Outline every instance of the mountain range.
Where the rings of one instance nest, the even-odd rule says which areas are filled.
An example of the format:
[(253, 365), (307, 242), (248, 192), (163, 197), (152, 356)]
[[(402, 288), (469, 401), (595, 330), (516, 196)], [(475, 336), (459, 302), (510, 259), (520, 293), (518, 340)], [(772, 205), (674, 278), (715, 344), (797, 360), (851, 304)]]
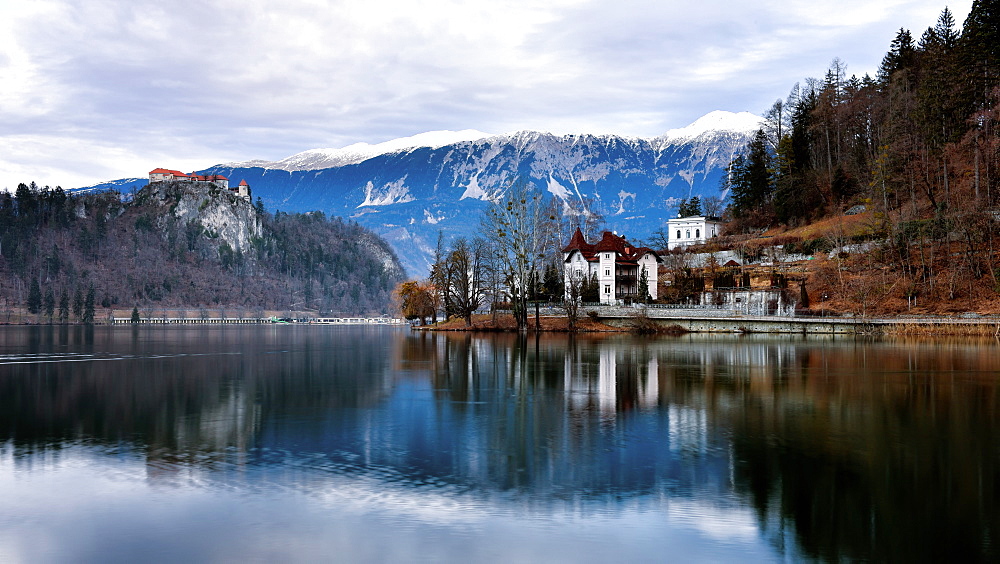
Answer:
[[(515, 182), (528, 183), (538, 191), (559, 199), (570, 214), (591, 210), (603, 214), (607, 227), (638, 241), (664, 226), (682, 198), (718, 195), (727, 167), (761, 125), (761, 118), (752, 114), (715, 111), (688, 126), (651, 139), (597, 134), (562, 135), (529, 131), (494, 136), (473, 130), (431, 132), (374, 145), (360, 143), (339, 149), (313, 149), (276, 161), (255, 160), (217, 165), (198, 172), (224, 175), (236, 182), (244, 178), (269, 210), (300, 212), (317, 210), (351, 219), (381, 235), (391, 244), (411, 277), (426, 277), (440, 231), (447, 239), (475, 235), (479, 214)], [(145, 184), (144, 179), (121, 179), (90, 188), (120, 188)]]

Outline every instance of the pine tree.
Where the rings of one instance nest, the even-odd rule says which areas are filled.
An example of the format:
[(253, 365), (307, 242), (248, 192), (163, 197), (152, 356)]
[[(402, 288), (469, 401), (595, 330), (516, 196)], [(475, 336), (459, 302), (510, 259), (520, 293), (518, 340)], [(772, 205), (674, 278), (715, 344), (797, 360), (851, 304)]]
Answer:
[(58, 315), (60, 323), (66, 323), (69, 318), (69, 297), (65, 290), (62, 291), (59, 301), (59, 311)]
[(646, 268), (640, 268), (640, 274), (638, 280), (638, 284), (637, 293), (640, 300), (646, 303), (650, 302), (650, 297), (648, 288), (649, 278)]
[(972, 96), (976, 110), (989, 107), (990, 94), (1000, 78), (1000, 0), (975, 0), (965, 21), (959, 43), (965, 65), (969, 72), (969, 81), (973, 89)]
[(92, 284), (86, 295), (83, 312), (82, 321), (85, 324), (93, 324), (95, 316), (95, 290)]
[(43, 303), (43, 310), (45, 314), (49, 319), (49, 323), (53, 320), (55, 307), (55, 299), (54, 292), (50, 286), (46, 291), (44, 296)]
[(889, 52), (884, 56), (877, 75), (879, 82), (885, 85), (889, 84), (893, 77), (897, 72), (910, 69), (914, 66), (916, 50), (910, 31), (901, 27), (896, 36), (890, 44)]
[(33, 278), (31, 284), (27, 301), (27, 308), (29, 313), (36, 314), (40, 313), (42, 306), (42, 295), (37, 278)]
[(74, 315), (78, 321), (82, 320), (84, 305), (84, 300), (82, 292), (80, 288), (77, 288), (74, 295), (72, 309)]
[(766, 133), (761, 128), (755, 135), (749, 144), (746, 157), (740, 155), (732, 162), (729, 184), (733, 206), (734, 216), (744, 216), (756, 209), (760, 208), (770, 201), (773, 195), (773, 184), (772, 157), (767, 145)]

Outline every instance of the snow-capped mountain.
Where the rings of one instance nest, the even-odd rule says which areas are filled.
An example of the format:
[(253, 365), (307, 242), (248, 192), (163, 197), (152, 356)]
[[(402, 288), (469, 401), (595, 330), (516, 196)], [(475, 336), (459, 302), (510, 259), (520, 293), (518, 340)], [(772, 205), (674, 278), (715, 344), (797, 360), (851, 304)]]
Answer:
[(761, 118), (748, 113), (712, 112), (690, 125), (651, 139), (606, 135), (558, 135), (529, 131), (494, 136), (475, 131), (433, 132), (373, 145), (357, 144), (339, 149), (314, 149), (277, 161), (253, 161), (214, 166), (203, 171), (246, 180), (268, 209), (300, 212), (316, 210), (352, 219), (384, 236), (393, 246), (411, 276), (426, 276), (439, 230), (448, 238), (475, 235), (479, 214), (515, 182), (523, 182), (561, 201), (571, 212), (594, 211), (603, 214), (609, 227), (637, 241), (648, 237), (674, 215), (680, 198), (717, 195), (727, 166), (760, 126)]
[(244, 168), (255, 167), (291, 171), (324, 169), (358, 163), (379, 155), (411, 148), (424, 147), (436, 148), (464, 141), (469, 141), (489, 137), (489, 134), (473, 130), (451, 131), (444, 130), (423, 133), (409, 137), (396, 139), (377, 144), (357, 143), (341, 148), (311, 149), (277, 161), (256, 160), (224, 164), (219, 166), (234, 168)]

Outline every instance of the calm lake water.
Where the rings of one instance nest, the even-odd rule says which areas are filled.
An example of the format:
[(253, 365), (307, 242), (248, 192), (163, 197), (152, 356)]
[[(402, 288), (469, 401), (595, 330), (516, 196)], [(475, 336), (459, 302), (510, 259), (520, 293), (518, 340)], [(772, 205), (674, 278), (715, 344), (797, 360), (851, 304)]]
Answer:
[(317, 561), (762, 562), (811, 560), (968, 561), (1000, 559), (1000, 341), (886, 341), (760, 336), (541, 336), (426, 334), (399, 328), (239, 326), (138, 328), (0, 327), (0, 562), (313, 562)]

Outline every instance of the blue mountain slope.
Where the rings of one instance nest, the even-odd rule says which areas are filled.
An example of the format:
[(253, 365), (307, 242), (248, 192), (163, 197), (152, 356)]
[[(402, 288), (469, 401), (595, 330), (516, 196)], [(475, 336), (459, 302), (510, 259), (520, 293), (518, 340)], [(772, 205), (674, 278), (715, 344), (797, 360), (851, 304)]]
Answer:
[(313, 170), (282, 170), (277, 163), (264, 163), (260, 166), (216, 166), (201, 172), (223, 174), (235, 182), (245, 179), (268, 209), (292, 212), (321, 210), (328, 214), (350, 218), (382, 235), (391, 243), (411, 277), (426, 276), (439, 231), (449, 240), (459, 236), (474, 236), (481, 212), (514, 182), (528, 183), (538, 192), (560, 199), (568, 209), (597, 211), (605, 217), (608, 227), (637, 241), (649, 236), (675, 214), (679, 198), (717, 195), (727, 165), (749, 140), (752, 129), (745, 126), (737, 129), (696, 128), (649, 140), (605, 135), (579, 135), (557, 136), (545, 133), (522, 132), (453, 143), (438, 147), (417, 147), (381, 154), (356, 162), (325, 168), (318, 162)]

